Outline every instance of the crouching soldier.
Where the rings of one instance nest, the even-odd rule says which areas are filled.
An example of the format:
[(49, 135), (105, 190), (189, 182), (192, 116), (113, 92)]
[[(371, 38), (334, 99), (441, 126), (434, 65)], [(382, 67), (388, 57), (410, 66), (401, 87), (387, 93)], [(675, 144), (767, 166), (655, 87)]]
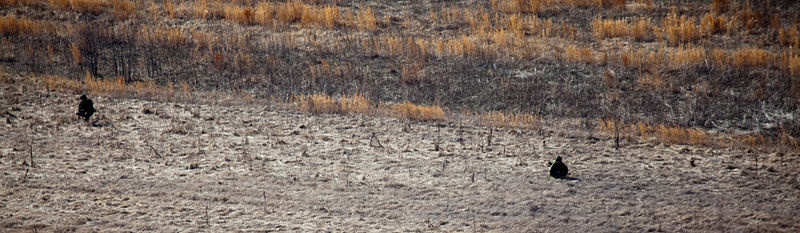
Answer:
[(93, 106), (93, 102), (90, 98), (89, 100), (86, 95), (81, 95), (80, 99), (81, 99), (79, 106), (78, 112), (76, 114), (79, 116), (84, 118), (84, 120), (88, 122), (91, 116), (95, 113), (95, 109)]
[(561, 179), (565, 178), (568, 174), (568, 169), (566, 165), (562, 162), (562, 158), (559, 156), (557, 156), (554, 162), (548, 162), (548, 166), (550, 167), (549, 173), (552, 177), (556, 178)]

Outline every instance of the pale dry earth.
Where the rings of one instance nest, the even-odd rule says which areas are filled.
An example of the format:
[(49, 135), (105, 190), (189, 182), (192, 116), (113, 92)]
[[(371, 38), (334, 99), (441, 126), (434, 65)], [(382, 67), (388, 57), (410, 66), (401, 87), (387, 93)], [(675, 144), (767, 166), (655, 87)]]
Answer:
[[(483, 231), (506, 232), (800, 232), (800, 179), (798, 175), (799, 154), (764, 153), (629, 141), (617, 152), (608, 136), (563, 124), (547, 123), (544, 130), (495, 129), (487, 146), (489, 129), (462, 120), (440, 123), (413, 122), (387, 117), (342, 115), (316, 115), (288, 110), (266, 103), (236, 104), (215, 104), (159, 102), (127, 98), (94, 97), (99, 126), (89, 126), (75, 116), (78, 95), (46, 91), (26, 84), (3, 84), (0, 129), (0, 231), (5, 232), (142, 232), (315, 231), (360, 232), (390, 231), (435, 232)], [(571, 170), (570, 179), (550, 179), (545, 162), (561, 155)], [(34, 167), (28, 167), (32, 156)], [(438, 140), (440, 151), (434, 150)]]

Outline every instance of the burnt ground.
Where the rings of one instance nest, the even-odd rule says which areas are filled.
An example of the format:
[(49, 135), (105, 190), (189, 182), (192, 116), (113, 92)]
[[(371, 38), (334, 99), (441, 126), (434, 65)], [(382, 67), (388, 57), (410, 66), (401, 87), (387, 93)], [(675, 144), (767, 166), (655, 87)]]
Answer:
[[(132, 98), (95, 97), (97, 126), (89, 126), (74, 115), (78, 95), (46, 91), (31, 84), (7, 84), (2, 84), (2, 114), (0, 149), (0, 232), (59, 231), (105, 231), (395, 231), (620, 232), (664, 231), (669, 232), (800, 232), (800, 200), (799, 155), (659, 144), (651, 141), (625, 141), (620, 151), (613, 150), (613, 141), (605, 135), (554, 121), (539, 130), (495, 129), (488, 145), (489, 129), (472, 124), (466, 116), (452, 116), (453, 122), (411, 122), (394, 118), (358, 115), (310, 115), (267, 102), (224, 104), (180, 102), (156, 102)], [(571, 170), (570, 179), (552, 179), (547, 174), (546, 161), (561, 155)]]

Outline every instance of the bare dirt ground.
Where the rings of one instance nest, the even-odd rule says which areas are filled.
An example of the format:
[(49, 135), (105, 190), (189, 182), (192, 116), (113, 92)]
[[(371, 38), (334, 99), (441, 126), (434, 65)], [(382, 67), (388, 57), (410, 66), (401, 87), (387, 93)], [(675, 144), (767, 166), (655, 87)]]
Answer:
[[(616, 152), (607, 136), (550, 124), (542, 137), (537, 130), (497, 129), (491, 135), (491, 145), (487, 145), (489, 129), (469, 124), (409, 122), (392, 118), (365, 116), (317, 115), (281, 110), (268, 104), (218, 105), (158, 102), (121, 98), (94, 97), (99, 127), (89, 126), (75, 116), (78, 95), (44, 91), (29, 84), (2, 84), (2, 117), (0, 139), (0, 232), (52, 231), (59, 232), (192, 231), (335, 231), (339, 232), (396, 231), (599, 232), (632, 232), (655, 231), (678, 232), (800, 232), (800, 156), (796, 154), (764, 153), (658, 144), (651, 142), (627, 142)], [(571, 170), (570, 179), (550, 179), (545, 162), (561, 155)], [(35, 167), (29, 167), (31, 154)], [(437, 140), (441, 150), (434, 151)]]

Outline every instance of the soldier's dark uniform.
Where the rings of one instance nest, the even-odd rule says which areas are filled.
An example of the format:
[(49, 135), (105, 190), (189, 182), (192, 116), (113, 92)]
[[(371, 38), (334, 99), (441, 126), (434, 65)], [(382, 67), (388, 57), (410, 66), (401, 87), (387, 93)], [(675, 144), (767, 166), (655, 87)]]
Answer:
[(562, 158), (559, 156), (557, 156), (554, 162), (548, 162), (548, 166), (550, 167), (549, 173), (551, 177), (558, 178), (565, 178), (568, 174), (568, 169), (566, 165), (562, 162)]
[(93, 100), (89, 99), (84, 95), (83, 94), (80, 98), (81, 100), (78, 111), (76, 114), (84, 118), (84, 120), (88, 122), (91, 116), (95, 113), (95, 109), (93, 106)]

